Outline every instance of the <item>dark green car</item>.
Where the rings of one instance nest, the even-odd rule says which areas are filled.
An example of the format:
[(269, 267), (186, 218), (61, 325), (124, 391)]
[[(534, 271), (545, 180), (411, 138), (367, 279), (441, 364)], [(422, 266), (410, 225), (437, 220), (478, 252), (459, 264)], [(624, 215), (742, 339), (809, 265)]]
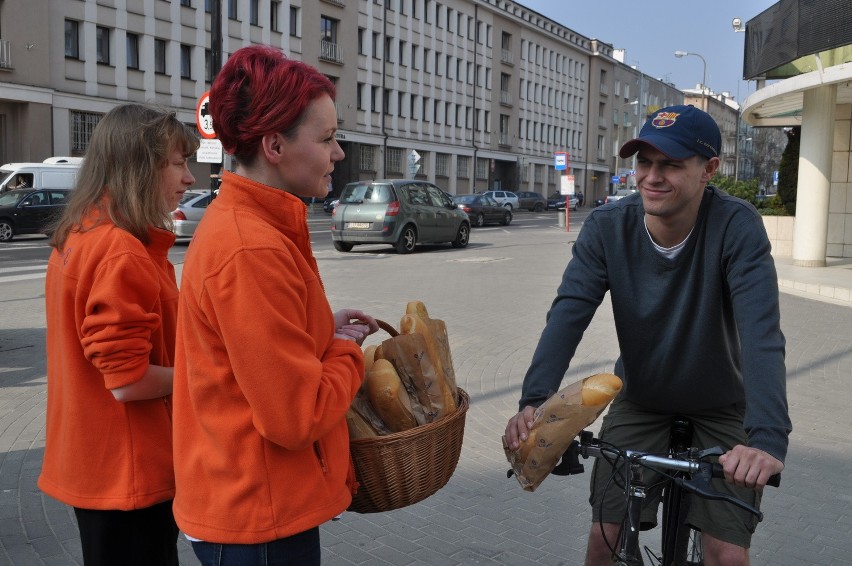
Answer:
[(451, 243), (454, 248), (466, 248), (469, 242), (470, 224), (467, 215), (457, 207), (449, 195), (433, 184), (425, 181), (404, 179), (353, 182), (347, 184), (341, 193), (339, 201), (332, 214), (332, 237), (335, 250), (348, 253), (357, 244), (391, 244), (401, 254), (413, 253), (417, 243)]

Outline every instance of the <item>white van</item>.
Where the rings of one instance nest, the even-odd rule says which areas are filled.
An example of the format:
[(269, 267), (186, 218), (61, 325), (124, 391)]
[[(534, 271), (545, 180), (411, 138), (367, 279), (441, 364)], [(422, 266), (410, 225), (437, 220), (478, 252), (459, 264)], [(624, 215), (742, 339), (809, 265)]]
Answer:
[(82, 160), (78, 158), (49, 158), (43, 163), (8, 163), (0, 166), (0, 193), (16, 188), (55, 189), (73, 189), (76, 182), (76, 176)]

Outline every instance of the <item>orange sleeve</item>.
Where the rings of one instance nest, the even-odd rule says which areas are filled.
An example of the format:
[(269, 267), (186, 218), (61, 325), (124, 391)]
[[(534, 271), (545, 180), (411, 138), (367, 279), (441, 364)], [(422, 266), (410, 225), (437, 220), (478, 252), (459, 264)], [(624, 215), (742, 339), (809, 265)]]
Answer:
[(324, 436), (341, 422), (363, 378), (363, 354), (355, 342), (334, 338), (333, 316), (318, 277), (284, 249), (255, 249), (240, 250), (216, 273), (205, 281), (201, 307), (216, 326), (222, 338), (235, 379), (252, 412), (252, 422), (260, 434), (272, 442), (291, 450), (303, 449)]
[(122, 253), (101, 263), (96, 272), (85, 305), (84, 317), (80, 328), (81, 342), (86, 359), (103, 374), (106, 388), (113, 389), (133, 383), (141, 379), (148, 367), (152, 333), (161, 325), (160, 317), (155, 311), (156, 302), (160, 300), (160, 284), (156, 270), (149, 258), (129, 253)]

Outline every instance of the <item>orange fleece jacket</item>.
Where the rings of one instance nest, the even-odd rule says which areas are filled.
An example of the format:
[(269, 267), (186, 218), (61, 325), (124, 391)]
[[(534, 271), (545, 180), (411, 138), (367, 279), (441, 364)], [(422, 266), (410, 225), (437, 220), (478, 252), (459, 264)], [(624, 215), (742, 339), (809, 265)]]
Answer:
[(174, 511), (178, 525), (187, 535), (210, 542), (242, 544), (266, 542), (299, 533), (329, 520), (348, 507), (354, 483), (345, 415), (364, 377), (363, 354), (355, 342), (334, 338), (334, 321), (311, 249), (304, 203), (292, 194), (225, 172), (219, 195), (207, 210), (189, 248), (182, 274), (174, 389), (176, 492)]
[(38, 483), (42, 491), (71, 506), (99, 510), (127, 510), (144, 508), (174, 498), (174, 483), (171, 443), (171, 418), (168, 398), (123, 403), (116, 400), (110, 390), (139, 381), (150, 365), (173, 366), (178, 294), (174, 270), (166, 255), (175, 238), (171, 232), (154, 228), (150, 229), (151, 243), (147, 246), (126, 231), (107, 221), (87, 232), (70, 234), (62, 251), (53, 250), (48, 264), (45, 292), (47, 327), (47, 434), (42, 470)]

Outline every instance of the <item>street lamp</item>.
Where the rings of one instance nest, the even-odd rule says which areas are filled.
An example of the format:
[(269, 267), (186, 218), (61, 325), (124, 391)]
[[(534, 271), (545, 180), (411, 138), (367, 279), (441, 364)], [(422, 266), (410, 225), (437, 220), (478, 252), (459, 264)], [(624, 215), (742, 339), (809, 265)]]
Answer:
[(619, 119), (618, 120), (616, 126), (616, 131), (617, 135), (616, 139), (615, 160), (615, 175), (620, 177), (619, 170), (621, 128), (621, 110), (629, 106), (637, 105), (640, 101), (637, 99), (616, 107), (616, 112)]
[[(735, 148), (735, 182), (738, 181), (739, 176), (740, 162), (740, 138), (743, 134), (738, 133), (735, 142), (736, 147)], [(742, 140), (743, 143), (752, 141), (754, 139), (751, 137), (746, 137)]]
[(706, 61), (703, 56), (697, 53), (692, 52), (680, 51), (679, 50), (674, 52), (674, 54), (677, 58), (681, 58), (690, 55), (699, 57), (702, 61), (703, 65), (703, 77), (701, 85), (702, 99), (702, 109), (707, 113), (706, 102), (706, 96), (705, 92), (706, 84)]

